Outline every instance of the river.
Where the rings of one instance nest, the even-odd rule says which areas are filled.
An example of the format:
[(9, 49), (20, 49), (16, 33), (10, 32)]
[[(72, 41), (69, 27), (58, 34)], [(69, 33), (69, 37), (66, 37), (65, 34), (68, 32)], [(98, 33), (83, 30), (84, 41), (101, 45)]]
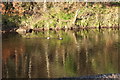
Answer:
[(108, 29), (104, 30), (94, 30), (90, 29), (92, 30), (71, 31), (54, 31), (38, 32), (34, 32), (26, 34), (22, 34), (22, 35), (15, 32), (7, 33), (3, 33), (2, 36), (2, 63), (3, 69), (2, 74), (3, 72), (3, 78), (53, 78), (72, 77), (77, 77), (90, 75), (94, 75), (112, 73), (120, 73), (120, 68), (119, 70), (120, 64), (120, 40), (119, 35), (120, 37), (120, 31), (118, 30), (112, 30)]

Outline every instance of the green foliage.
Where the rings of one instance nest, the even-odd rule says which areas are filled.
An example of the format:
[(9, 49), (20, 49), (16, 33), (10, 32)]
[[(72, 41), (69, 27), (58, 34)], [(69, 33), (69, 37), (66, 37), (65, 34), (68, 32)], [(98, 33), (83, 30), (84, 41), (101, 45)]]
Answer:
[(44, 27), (44, 21), (42, 20), (40, 21), (36, 24), (33, 26), (36, 28)]
[(16, 15), (14, 16), (2, 15), (2, 21), (3, 29), (2, 27), (3, 30), (15, 28), (19, 26), (21, 22), (21, 18), (20, 17)]
[(67, 20), (71, 19), (73, 16), (72, 12), (71, 14), (62, 12), (61, 11), (58, 15), (60, 19)]
[[(76, 10), (80, 9), (80, 10), (78, 14), (77, 18), (75, 22), (75, 25), (79, 26), (88, 27), (98, 27), (100, 22), (101, 26), (114, 26), (118, 25), (118, 11), (117, 6), (119, 6), (119, 2), (114, 3), (88, 3), (87, 6), (82, 6), (81, 8), (82, 3), (78, 4), (79, 3), (59, 3), (61, 4), (55, 3), (46, 3), (47, 5), (47, 10), (45, 11), (43, 11), (43, 4), (45, 3), (40, 3), (28, 2), (26, 3), (20, 3), (18, 4), (20, 8), (21, 7), (25, 10), (24, 12), (24, 16), (23, 16), (20, 18), (17, 17), (19, 16), (9, 16), (9, 18), (8, 20), (5, 14), (3, 17), (3, 24), (6, 25), (7, 25), (12, 22), (12, 23), (13, 24), (8, 26), (16, 25), (20, 24), (22, 27), (22, 25), (27, 26), (31, 28), (42, 28), (40, 27), (51, 28), (59, 27), (61, 28), (65, 26), (68, 28), (69, 27), (71, 27), (72, 22), (73, 22)], [(4, 24), (5, 20), (7, 23)], [(64, 4), (64, 6), (60, 6), (63, 4)], [(72, 8), (73, 7), (75, 8)], [(9, 21), (6, 21), (7, 20)]]

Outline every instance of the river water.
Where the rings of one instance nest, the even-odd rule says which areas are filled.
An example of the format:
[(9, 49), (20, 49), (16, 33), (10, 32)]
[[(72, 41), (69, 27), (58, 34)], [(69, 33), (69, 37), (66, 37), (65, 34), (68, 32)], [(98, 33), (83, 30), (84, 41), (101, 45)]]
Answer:
[(34, 32), (26, 34), (21, 34), (23, 35), (14, 32), (10, 33), (6, 33), (2, 34), (2, 44), (3, 42), (2, 49), (2, 63), (3, 69), (2, 74), (3, 72), (3, 78), (52, 78), (73, 77), (78, 77), (82, 76), (93, 75), (111, 73), (120, 73), (120, 68), (119, 70), (120, 64), (120, 40), (119, 35), (120, 37), (120, 31), (118, 30), (100, 30), (102, 31), (96, 30), (83, 30), (79, 31), (58, 31)]

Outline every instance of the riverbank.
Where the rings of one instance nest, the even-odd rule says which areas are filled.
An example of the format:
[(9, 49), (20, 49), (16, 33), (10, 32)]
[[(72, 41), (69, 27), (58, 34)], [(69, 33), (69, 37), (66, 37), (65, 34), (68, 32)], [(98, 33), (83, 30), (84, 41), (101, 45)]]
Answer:
[(77, 27), (63, 28), (36, 28), (32, 29), (28, 28), (17, 28), (19, 29), (15, 28), (11, 30), (1, 30), (0, 33), (12, 32), (25, 33), (32, 33), (34, 30), (34, 32), (38, 32), (51, 31), (61, 31), (59, 30), (67, 31), (71, 30), (76, 31), (84, 30), (95, 29), (99, 30), (106, 29), (115, 30), (119, 30), (120, 28), (120, 27), (114, 26), (116, 27), (100, 27), (102, 28), (94, 27), (81, 27), (75, 28)]
[[(106, 28), (115, 28), (120, 27), (119, 24), (120, 16), (119, 18), (119, 13), (120, 3), (116, 2), (117, 3), (89, 3), (79, 2), (81, 3), (73, 2), (64, 2), (54, 3), (50, 2), (46, 3), (37, 3), (33, 2), (32, 4), (30, 3), (20, 3), (16, 3), (17, 4), (19, 4), (19, 8), (21, 9), (21, 13), (20, 11), (16, 9), (17, 12), (21, 14), (17, 14), (14, 9), (13, 9), (14, 11), (12, 14), (12, 8), (17, 8), (15, 6), (12, 6), (11, 8), (11, 9), (7, 10), (7, 12), (2, 14), (2, 21), (3, 29), (2, 27), (3, 32), (6, 31), (15, 31), (21, 29), (27, 29), (25, 30), (31, 29), (40, 31), (43, 30), (63, 30), (67, 29), (68, 30), (79, 29), (83, 29), (96, 28), (100, 29), (105, 27)], [(9, 3), (11, 4), (13, 5), (13, 4), (13, 3)], [(42, 7), (39, 6), (41, 5)], [(4, 11), (4, 6), (3, 9)]]

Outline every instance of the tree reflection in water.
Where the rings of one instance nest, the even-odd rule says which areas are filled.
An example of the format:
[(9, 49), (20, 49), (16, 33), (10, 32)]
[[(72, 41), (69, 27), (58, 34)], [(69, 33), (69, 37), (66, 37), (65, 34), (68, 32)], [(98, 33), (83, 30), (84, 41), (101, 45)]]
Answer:
[[(47, 32), (34, 32), (28, 35), (31, 38), (27, 39), (24, 35), (20, 35), (16, 33), (7, 33), (3, 34), (3, 49), (2, 47), (3, 55), (3, 77), (6, 78), (49, 78), (49, 77), (53, 78), (66, 77), (76, 77), (86, 75), (92, 75), (108, 73), (118, 73), (120, 72), (119, 67), (120, 66), (118, 57), (120, 57), (118, 51), (120, 51), (119, 46), (120, 48), (119, 40), (120, 42), (119, 35), (120, 31), (116, 30), (105, 30), (98, 32), (100, 31), (94, 30), (87, 30), (89, 31), (83, 30), (85, 31), (66, 31), (68, 32), (61, 31), (57, 32), (53, 31)], [(64, 39), (60, 40), (59, 41), (58, 37), (62, 37)], [(49, 35), (50, 39), (48, 40), (46, 39)]]

